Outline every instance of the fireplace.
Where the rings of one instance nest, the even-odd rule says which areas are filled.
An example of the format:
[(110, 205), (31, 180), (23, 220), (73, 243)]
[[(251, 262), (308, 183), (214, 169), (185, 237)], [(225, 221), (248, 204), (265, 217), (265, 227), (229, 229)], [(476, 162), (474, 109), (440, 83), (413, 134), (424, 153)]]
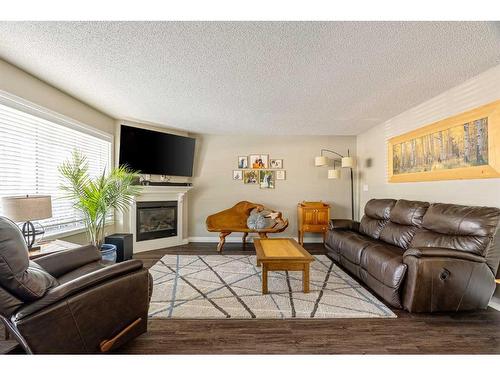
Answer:
[(161, 238), (172, 237), (177, 236), (177, 227), (178, 213), (177, 211), (178, 201), (148, 201), (146, 202), (137, 202), (136, 223), (136, 241), (143, 241)]

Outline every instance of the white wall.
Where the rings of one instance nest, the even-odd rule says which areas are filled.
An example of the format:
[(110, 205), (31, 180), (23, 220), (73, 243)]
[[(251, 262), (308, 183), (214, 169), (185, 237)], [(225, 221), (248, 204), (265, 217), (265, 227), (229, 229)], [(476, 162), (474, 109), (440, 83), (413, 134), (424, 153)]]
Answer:
[[(393, 137), (474, 108), (500, 99), (500, 64), (498, 66), (483, 73), (454, 88), (447, 91), (375, 127), (357, 136), (357, 149), (359, 164), (359, 197), (361, 213), (366, 202), (372, 198), (400, 198), (471, 205), (482, 205), (500, 207), (500, 179), (458, 180), (431, 182), (399, 183), (387, 183), (387, 140)], [(364, 191), (364, 187), (368, 187), (368, 191)]]
[[(347, 218), (351, 217), (350, 204), (350, 186), (348, 170), (342, 171), (342, 180), (327, 180), (327, 167), (314, 167), (314, 157), (319, 154), (321, 148), (327, 148), (346, 154), (348, 148), (355, 155), (356, 142), (354, 137), (318, 136), (236, 136), (202, 135), (197, 137), (197, 153), (193, 180), (193, 188), (189, 193), (189, 237), (197, 239), (211, 237), (218, 237), (216, 233), (206, 232), (205, 221), (207, 216), (216, 212), (230, 207), (240, 201), (245, 200), (263, 204), (280, 211), (289, 219), (290, 223), (285, 235), (296, 236), (297, 227), (296, 220), (296, 204), (304, 200), (324, 201), (331, 204), (332, 217)], [(259, 154), (269, 154), (270, 158), (283, 159), (286, 172), (286, 180), (276, 181), (276, 189), (261, 189), (256, 185), (247, 185), (240, 181), (232, 181), (232, 170), (237, 169), (237, 156), (242, 155)], [(312, 234), (307, 237), (319, 239), (319, 235)], [(241, 234), (230, 235), (240, 237)]]

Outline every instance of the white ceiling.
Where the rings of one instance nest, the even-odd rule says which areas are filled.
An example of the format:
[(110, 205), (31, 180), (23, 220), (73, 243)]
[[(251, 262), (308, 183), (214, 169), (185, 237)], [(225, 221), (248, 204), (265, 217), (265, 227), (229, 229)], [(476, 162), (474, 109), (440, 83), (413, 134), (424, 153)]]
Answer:
[(500, 63), (500, 23), (471, 22), (175, 22), (0, 22), (0, 57), (115, 118), (147, 121), (199, 133), (354, 135), (388, 119)]

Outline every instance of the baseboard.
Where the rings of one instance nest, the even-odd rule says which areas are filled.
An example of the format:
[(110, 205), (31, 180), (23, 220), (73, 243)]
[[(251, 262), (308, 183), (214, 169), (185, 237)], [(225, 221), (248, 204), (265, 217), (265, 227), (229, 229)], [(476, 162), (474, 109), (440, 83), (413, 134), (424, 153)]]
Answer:
[[(193, 237), (189, 237), (189, 242), (206, 242), (215, 243), (219, 242), (219, 237), (209, 236), (203, 237), (195, 236)], [(236, 237), (227, 236), (226, 239), (226, 243), (242, 243), (242, 237)], [(315, 238), (308, 238), (304, 238), (304, 243), (323, 243), (323, 239), (321, 237)], [(247, 242), (253, 242), (253, 238), (259, 238), (257, 237), (251, 237), (247, 237)], [(297, 240), (299, 239), (296, 237), (291, 237)], [(270, 238), (274, 238), (271, 235)]]
[(161, 249), (178, 246), (183, 245), (189, 244), (189, 240), (186, 238), (178, 240), (175, 241), (175, 242), (157, 247), (148, 247), (142, 248), (135, 246), (134, 247), (133, 253), (139, 253), (144, 252)]
[(500, 299), (498, 298), (493, 297), (490, 301), (488, 305), (490, 307), (498, 311), (500, 311)]

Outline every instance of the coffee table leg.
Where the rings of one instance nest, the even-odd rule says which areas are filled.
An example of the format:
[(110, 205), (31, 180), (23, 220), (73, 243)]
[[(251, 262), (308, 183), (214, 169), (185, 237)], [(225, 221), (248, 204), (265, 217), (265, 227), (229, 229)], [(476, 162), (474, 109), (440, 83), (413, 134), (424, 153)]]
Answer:
[(266, 264), (262, 264), (262, 294), (268, 294), (268, 277), (267, 266)]
[(309, 264), (305, 264), (304, 266), (303, 273), (303, 292), (305, 293), (309, 293), (309, 271), (310, 269)]

